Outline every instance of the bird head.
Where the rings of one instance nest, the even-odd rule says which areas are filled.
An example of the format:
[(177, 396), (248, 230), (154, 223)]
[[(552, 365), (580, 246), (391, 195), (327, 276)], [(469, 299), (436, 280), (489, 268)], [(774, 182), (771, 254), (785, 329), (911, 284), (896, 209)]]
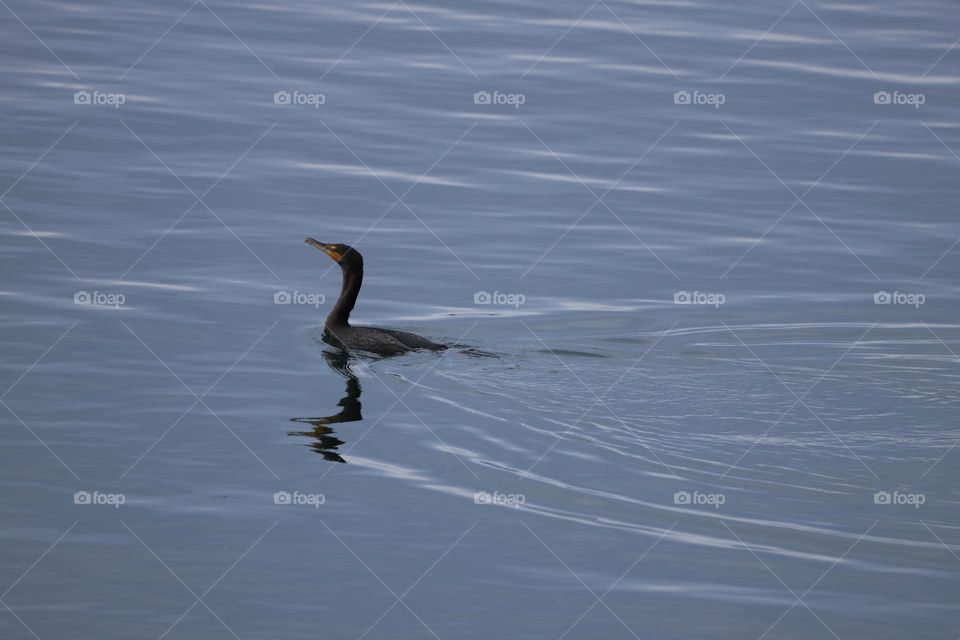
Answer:
[(362, 257), (359, 252), (348, 245), (339, 243), (322, 243), (312, 238), (307, 237), (304, 242), (322, 251), (341, 266), (349, 266), (362, 265)]

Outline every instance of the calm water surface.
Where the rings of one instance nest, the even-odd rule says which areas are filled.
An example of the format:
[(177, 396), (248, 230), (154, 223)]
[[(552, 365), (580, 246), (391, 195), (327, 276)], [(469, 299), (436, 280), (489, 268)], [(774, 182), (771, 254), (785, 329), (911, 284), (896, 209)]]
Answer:
[[(328, 2), (71, 2), (8, 0), (1, 9), (0, 318), (0, 439), (0, 638), (52, 638), (956, 638), (960, 631), (960, 574), (958, 240), (960, 17), (948, 0), (910, 2)], [(409, 330), (464, 347), (387, 359), (337, 354), (318, 335), (341, 282), (335, 265), (302, 239), (353, 243), (366, 257), (367, 276), (354, 321)]]

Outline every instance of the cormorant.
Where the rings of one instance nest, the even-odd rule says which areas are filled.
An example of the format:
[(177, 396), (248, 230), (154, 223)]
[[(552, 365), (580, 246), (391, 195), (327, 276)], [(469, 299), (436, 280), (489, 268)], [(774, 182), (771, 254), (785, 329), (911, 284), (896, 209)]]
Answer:
[(349, 316), (354, 307), (362, 284), (363, 272), (363, 258), (357, 250), (345, 244), (326, 244), (308, 237), (305, 242), (321, 250), (340, 265), (343, 276), (342, 290), (338, 299), (325, 321), (325, 339), (337, 346), (348, 349), (362, 350), (382, 355), (393, 355), (421, 349), (430, 350), (444, 350), (448, 346), (436, 343), (412, 333), (381, 328), (353, 326), (349, 324)]

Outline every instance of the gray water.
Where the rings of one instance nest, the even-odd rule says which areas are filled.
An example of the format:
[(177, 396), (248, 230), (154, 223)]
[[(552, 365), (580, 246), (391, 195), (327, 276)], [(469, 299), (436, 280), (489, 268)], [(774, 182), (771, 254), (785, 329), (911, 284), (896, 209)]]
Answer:
[[(0, 638), (59, 638), (956, 638), (960, 630), (960, 523), (958, 519), (958, 235), (960, 19), (952, 2), (585, 2), (97, 2), (3, 0), (0, 14), (2, 152), (0, 156), (2, 303)], [(303, 237), (356, 245), (366, 258), (366, 278), (354, 322), (414, 331), (458, 347), (387, 359), (339, 355), (319, 339), (324, 317), (340, 288), (339, 269)]]

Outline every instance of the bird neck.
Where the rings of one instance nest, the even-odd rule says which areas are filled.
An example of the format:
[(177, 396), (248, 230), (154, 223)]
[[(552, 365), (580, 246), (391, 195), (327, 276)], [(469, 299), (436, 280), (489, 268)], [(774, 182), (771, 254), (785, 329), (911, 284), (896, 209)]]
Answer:
[(362, 284), (363, 274), (363, 267), (342, 266), (343, 278), (342, 288), (338, 299), (326, 320), (326, 326), (330, 327), (347, 326), (350, 314), (354, 307)]

